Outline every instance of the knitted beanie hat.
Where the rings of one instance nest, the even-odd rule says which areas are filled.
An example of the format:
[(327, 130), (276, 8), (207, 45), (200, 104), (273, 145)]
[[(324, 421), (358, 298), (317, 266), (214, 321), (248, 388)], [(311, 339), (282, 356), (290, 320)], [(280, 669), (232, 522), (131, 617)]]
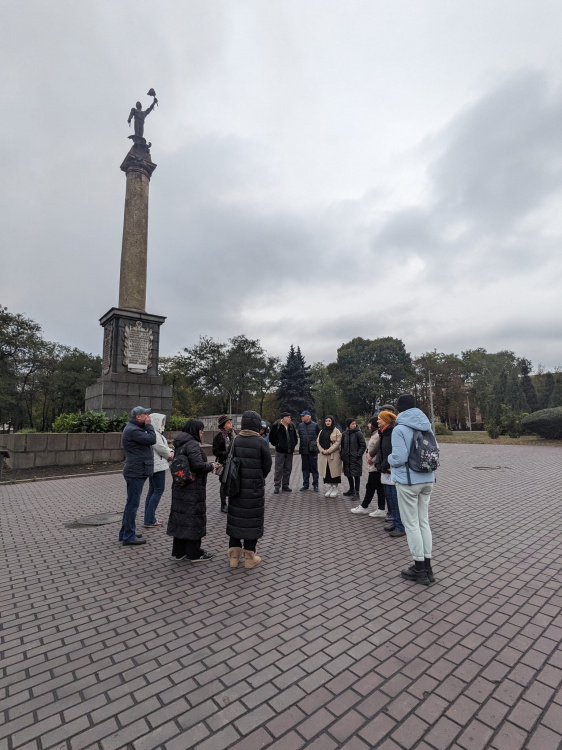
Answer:
[(389, 411), (381, 411), (378, 416), (378, 418), (382, 420), (386, 425), (390, 425), (392, 422), (396, 420), (396, 415), (393, 413)]

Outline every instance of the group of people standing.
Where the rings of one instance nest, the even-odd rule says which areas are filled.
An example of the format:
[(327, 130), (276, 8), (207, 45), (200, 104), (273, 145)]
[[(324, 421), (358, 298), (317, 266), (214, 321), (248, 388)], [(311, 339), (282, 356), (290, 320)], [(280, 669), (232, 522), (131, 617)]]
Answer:
[[(348, 480), (349, 488), (343, 495), (358, 501), (365, 458), (367, 464), (368, 478), (363, 501), (351, 509), (352, 514), (383, 518), (388, 522), (385, 527), (391, 537), (406, 536), (415, 564), (402, 572), (402, 577), (426, 585), (435, 580), (431, 566), (432, 540), (428, 517), (428, 506), (435, 475), (431, 472), (417, 473), (406, 468), (414, 433), (431, 429), (428, 419), (415, 405), (414, 397), (408, 394), (399, 397), (395, 406), (387, 403), (369, 422), (370, 437), (367, 443), (355, 419), (348, 419), (344, 431), (338, 428), (332, 415), (327, 416), (321, 429), (308, 410), (302, 411), (300, 424), (295, 428), (289, 412), (283, 413), (267, 436), (267, 427), (255, 411), (243, 413), (240, 433), (234, 433), (232, 420), (227, 414), (219, 417), (219, 431), (212, 442), (215, 461), (208, 461), (202, 442), (204, 424), (199, 420), (188, 420), (174, 442), (174, 452), (169, 448), (163, 434), (165, 415), (150, 415), (148, 409), (135, 406), (122, 436), (127, 459), (123, 473), (127, 483), (127, 498), (120, 538), (125, 546), (146, 543), (141, 535), (136, 535), (135, 520), (144, 482), (149, 478), (150, 486), (145, 507), (145, 528), (163, 525), (154, 514), (164, 488), (165, 476), (154, 478), (168, 466), (175, 453), (182, 453), (188, 459), (193, 481), (182, 486), (174, 484), (167, 534), (173, 538), (172, 557), (178, 561), (186, 559), (193, 563), (211, 560), (214, 555), (200, 546), (206, 532), (206, 493), (207, 475), (212, 472), (220, 474), (230, 453), (237, 460), (240, 484), (238, 493), (228, 497), (222, 482), (220, 493), (221, 511), (227, 514), (226, 532), (229, 539), (228, 557), (231, 567), (237, 567), (242, 559), (246, 568), (253, 568), (262, 560), (257, 554), (257, 543), (264, 533), (265, 480), (273, 465), (268, 440), (275, 448), (274, 493), (291, 492), (290, 481), (294, 453), (298, 443), (301, 456), (303, 483), (299, 491), (311, 490), (318, 493), (320, 476), (326, 488), (325, 497), (337, 497), (343, 474)], [(378, 508), (372, 512), (368, 509), (376, 493)]]

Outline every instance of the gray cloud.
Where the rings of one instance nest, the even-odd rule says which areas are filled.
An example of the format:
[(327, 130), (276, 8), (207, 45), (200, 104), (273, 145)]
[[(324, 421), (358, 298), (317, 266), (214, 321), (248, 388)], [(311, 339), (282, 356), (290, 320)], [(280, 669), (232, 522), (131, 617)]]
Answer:
[[(149, 3), (58, 4), (56, 18), (49, 7), (25, 1), (8, 7), (0, 47), (0, 56), (7, 72), (0, 132), (6, 152), (0, 194), (2, 216), (0, 301), (41, 321), (48, 337), (97, 352), (101, 347), (100, 315), (116, 303), (125, 183), (118, 167), (128, 148), (126, 119), (130, 105), (153, 84), (162, 103), (146, 123), (158, 167), (151, 182), (148, 309), (168, 316), (161, 343), (167, 355), (207, 334), (223, 339), (241, 332), (257, 338), (273, 353), (283, 356), (291, 342), (299, 343), (309, 360), (333, 360), (338, 345), (355, 336), (398, 336), (414, 354), (432, 348), (458, 352), (467, 348), (507, 349), (553, 365), (562, 360), (562, 317), (558, 300), (560, 225), (556, 197), (562, 190), (562, 95), (544, 49), (558, 50), (557, 39), (545, 28), (537, 46), (520, 44), (528, 33), (522, 11), (511, 41), (505, 38), (507, 67), (496, 68), (496, 47), (480, 46), (482, 61), (457, 59), (455, 70), (436, 69), (430, 45), (410, 61), (402, 48), (391, 49), (381, 36), (377, 50), (360, 25), (373, 21), (367, 4), (356, 4), (365, 16), (342, 14), (337, 4), (322, 4), (324, 23), (315, 25), (312, 11), (273, 1), (267, 8), (250, 0), (243, 7), (223, 2), (163, 4), (158, 12)], [(384, 76), (375, 77), (380, 50), (387, 56)], [(469, 27), (470, 45), (479, 46), (477, 26)], [(403, 41), (416, 38), (415, 29), (405, 25)], [(318, 28), (334, 37), (306, 36)], [(419, 92), (412, 70), (426, 83)], [(441, 19), (440, 2), (428, 12)], [(397, 20), (387, 16), (387, 29)]]

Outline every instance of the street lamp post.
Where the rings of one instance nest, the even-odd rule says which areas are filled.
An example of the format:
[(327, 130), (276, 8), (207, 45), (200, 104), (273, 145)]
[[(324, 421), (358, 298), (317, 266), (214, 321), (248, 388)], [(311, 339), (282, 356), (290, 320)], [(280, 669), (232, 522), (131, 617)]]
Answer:
[(431, 373), (429, 369), (428, 370), (429, 391), (430, 395), (430, 402), (431, 420), (432, 430), (435, 434), (435, 421), (434, 416), (433, 399), (432, 388), (431, 377)]

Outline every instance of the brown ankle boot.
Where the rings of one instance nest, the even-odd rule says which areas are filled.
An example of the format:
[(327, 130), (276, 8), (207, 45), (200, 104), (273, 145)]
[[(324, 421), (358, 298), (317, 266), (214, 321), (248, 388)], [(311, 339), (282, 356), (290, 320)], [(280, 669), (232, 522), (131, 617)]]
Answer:
[(261, 561), (261, 559), (254, 551), (244, 550), (245, 566), (246, 569), (250, 569), (258, 565)]
[(240, 558), (242, 551), (242, 549), (238, 547), (229, 548), (228, 555), (229, 553), (230, 568), (237, 568), (239, 563)]

